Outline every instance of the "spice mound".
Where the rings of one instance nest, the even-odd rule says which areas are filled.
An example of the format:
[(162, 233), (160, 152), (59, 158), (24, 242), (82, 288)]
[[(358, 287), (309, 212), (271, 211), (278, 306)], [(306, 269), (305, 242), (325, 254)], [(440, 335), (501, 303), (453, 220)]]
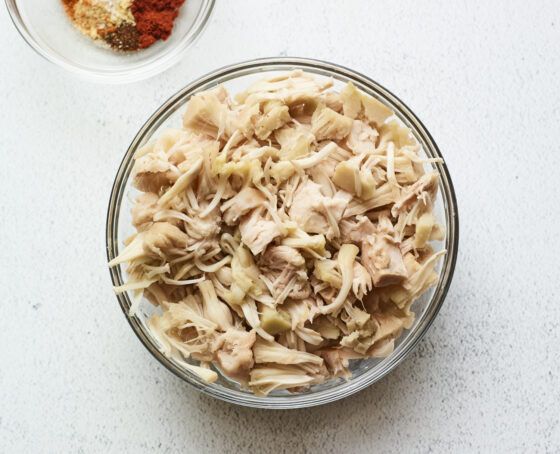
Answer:
[(446, 253), (431, 246), (444, 239), (444, 228), (433, 211), (439, 184), (439, 173), (429, 164), (440, 159), (423, 159), (422, 150), (409, 129), (395, 118), (393, 111), (378, 100), (359, 91), (351, 82), (337, 92), (330, 78), (318, 79), (298, 70), (262, 79), (232, 98), (223, 86), (193, 95), (187, 104), (181, 129), (167, 129), (136, 152), (132, 184), (139, 192), (131, 214), (136, 233), (125, 241), (126, 248), (108, 266), (126, 264), (127, 283), (114, 289), (118, 293), (129, 292), (132, 316), (146, 298), (159, 309), (146, 323), (163, 352), (209, 383), (221, 373), (261, 396), (277, 390), (299, 391), (332, 378), (351, 378), (350, 360), (389, 356), (402, 332), (414, 324), (413, 304), (428, 288), (438, 283), (437, 260)]
[(148, 48), (159, 40), (166, 40), (171, 35), (175, 20), (185, 0), (62, 0), (67, 13), (76, 29), (95, 40), (108, 45), (113, 49), (121, 51), (133, 51)]

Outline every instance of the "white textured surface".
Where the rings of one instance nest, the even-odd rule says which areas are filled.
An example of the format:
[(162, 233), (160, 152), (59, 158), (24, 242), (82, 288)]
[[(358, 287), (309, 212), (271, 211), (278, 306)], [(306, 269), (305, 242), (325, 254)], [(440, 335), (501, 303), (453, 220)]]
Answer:
[[(226, 1), (220, 0), (205, 34), (183, 62), (155, 79), (122, 87), (93, 85), (77, 80), (37, 56), (16, 33), (4, 8), (0, 8), (0, 41), (2, 45), (0, 72), (0, 213), (0, 352), (0, 452), (253, 452), (558, 452), (560, 448), (560, 304), (558, 246), (560, 193), (558, 179), (560, 104), (560, 12), (557, 1), (524, 2), (520, 1)], [(111, 289), (104, 250), (105, 213), (112, 181), (130, 139), (156, 107), (187, 82), (218, 67), (241, 60), (274, 55), (306, 56), (331, 60), (371, 76), (403, 99), (427, 126), (446, 157), (458, 195), (461, 228), (460, 251), (454, 281), (440, 315), (420, 345), (396, 371), (363, 392), (336, 403), (306, 410), (270, 412), (237, 407), (200, 395), (167, 371), (142, 347), (126, 323)]]

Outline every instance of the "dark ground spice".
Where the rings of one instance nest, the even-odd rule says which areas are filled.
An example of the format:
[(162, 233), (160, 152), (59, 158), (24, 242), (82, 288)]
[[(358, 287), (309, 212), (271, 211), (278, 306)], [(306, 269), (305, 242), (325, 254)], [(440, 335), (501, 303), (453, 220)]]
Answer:
[(124, 51), (131, 51), (139, 49), (139, 32), (133, 24), (129, 23), (123, 23), (114, 29), (107, 32), (102, 38), (114, 49)]

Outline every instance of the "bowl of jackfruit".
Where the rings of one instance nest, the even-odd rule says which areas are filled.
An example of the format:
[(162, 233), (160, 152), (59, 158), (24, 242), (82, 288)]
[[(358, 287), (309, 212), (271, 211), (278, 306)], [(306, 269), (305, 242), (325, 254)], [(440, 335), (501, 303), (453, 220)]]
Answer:
[(143, 344), (166, 368), (202, 392), (235, 404), (266, 408), (299, 408), (335, 401), (367, 387), (394, 369), (412, 350), (435, 319), (451, 283), (458, 247), (458, 212), (452, 182), (441, 153), (423, 124), (402, 101), (370, 78), (332, 63), (298, 58), (273, 58), (246, 62), (220, 69), (191, 83), (164, 103), (141, 128), (125, 155), (113, 185), (107, 219), (107, 252), (113, 288), (128, 322)]

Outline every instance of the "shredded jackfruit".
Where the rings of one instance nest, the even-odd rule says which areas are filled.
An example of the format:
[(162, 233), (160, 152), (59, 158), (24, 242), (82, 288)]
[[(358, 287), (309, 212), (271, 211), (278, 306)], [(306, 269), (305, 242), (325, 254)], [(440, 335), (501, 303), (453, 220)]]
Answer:
[(390, 108), (349, 83), (339, 91), (325, 91), (334, 85), (332, 79), (320, 79), (299, 70), (262, 79), (232, 100), (223, 86), (194, 95), (187, 104), (182, 129), (168, 129), (136, 153), (132, 179), (140, 193), (132, 209), (132, 223), (138, 233), (128, 238), (121, 253), (108, 266), (123, 266), (129, 281), (113, 289), (118, 293), (131, 292), (131, 317), (147, 297), (159, 310), (146, 322), (162, 352), (209, 384), (221, 373), (260, 395), (283, 389), (298, 391), (335, 377), (349, 377), (351, 360), (390, 355), (396, 338), (413, 323), (412, 303), (429, 287), (437, 283), (436, 261), (445, 251), (435, 253), (429, 243), (444, 239), (444, 228), (432, 213), (438, 186), (438, 173), (424, 171), (423, 164), (438, 161), (424, 158), (410, 130), (395, 118)]

